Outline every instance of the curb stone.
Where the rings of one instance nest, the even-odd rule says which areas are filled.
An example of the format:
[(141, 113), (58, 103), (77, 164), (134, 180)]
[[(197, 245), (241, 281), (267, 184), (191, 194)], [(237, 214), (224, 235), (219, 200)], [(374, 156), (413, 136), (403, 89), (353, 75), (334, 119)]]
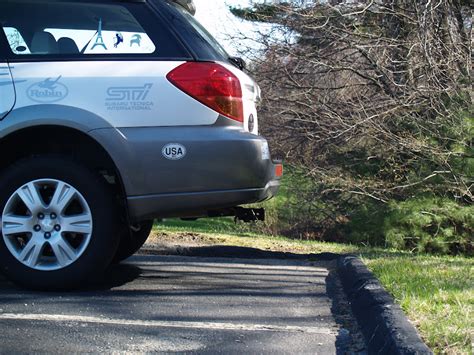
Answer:
[(358, 257), (351, 255), (346, 255), (339, 258), (337, 262), (338, 273), (354, 314), (366, 341), (369, 354), (432, 354), (432, 352), (421, 339), (416, 329), (408, 320), (400, 307), (382, 286), (376, 277), (372, 274)]

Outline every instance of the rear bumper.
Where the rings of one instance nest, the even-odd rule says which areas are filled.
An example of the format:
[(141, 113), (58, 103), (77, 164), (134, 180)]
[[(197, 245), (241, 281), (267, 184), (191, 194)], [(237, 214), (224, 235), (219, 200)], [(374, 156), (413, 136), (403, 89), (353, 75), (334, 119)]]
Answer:
[(226, 190), (199, 192), (164, 194), (128, 197), (128, 203), (130, 214), (136, 220), (142, 220), (163, 217), (202, 217), (207, 216), (207, 212), (218, 209), (239, 206), (237, 205), (246, 204), (264, 201), (271, 198), (277, 193), (280, 183), (278, 180), (272, 180), (264, 188), (260, 188), (233, 190)]
[[(130, 218), (134, 220), (173, 216), (186, 217), (201, 215), (212, 209), (224, 208), (266, 200), (274, 196), (279, 188), (279, 179), (276, 175), (275, 163), (271, 159), (265, 139), (242, 130), (240, 126), (233, 124), (227, 119), (221, 119), (213, 126), (153, 127), (110, 129), (100, 129), (89, 132), (109, 153), (116, 165), (121, 177), (128, 201)], [(164, 147), (170, 144), (178, 144), (185, 147), (186, 155), (179, 160), (169, 160), (162, 153)]]

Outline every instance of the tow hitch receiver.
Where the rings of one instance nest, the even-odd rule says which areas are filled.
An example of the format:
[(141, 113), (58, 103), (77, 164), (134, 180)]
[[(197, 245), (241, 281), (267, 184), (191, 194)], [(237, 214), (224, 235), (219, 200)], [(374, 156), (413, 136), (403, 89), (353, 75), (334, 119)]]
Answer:
[(265, 219), (265, 212), (264, 208), (254, 209), (256, 208), (247, 208), (237, 207), (236, 210), (235, 216), (236, 220), (239, 220), (247, 223), (257, 221), (264, 221)]
[(236, 221), (239, 220), (247, 223), (257, 221), (265, 221), (265, 212), (264, 208), (251, 208), (236, 207), (232, 208), (210, 211), (208, 213), (208, 217), (223, 217), (234, 216)]

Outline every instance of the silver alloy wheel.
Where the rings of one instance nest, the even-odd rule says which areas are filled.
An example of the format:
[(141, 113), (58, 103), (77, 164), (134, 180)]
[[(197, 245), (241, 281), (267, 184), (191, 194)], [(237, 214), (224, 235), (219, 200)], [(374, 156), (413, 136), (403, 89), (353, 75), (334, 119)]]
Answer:
[(91, 211), (85, 199), (78, 190), (66, 183), (55, 179), (40, 179), (28, 183), (16, 190), (8, 200), (3, 211), (0, 226), (4, 241), (11, 254), (19, 261), (30, 268), (43, 271), (50, 271), (62, 269), (75, 262), (84, 252), (90, 242), (93, 228)]

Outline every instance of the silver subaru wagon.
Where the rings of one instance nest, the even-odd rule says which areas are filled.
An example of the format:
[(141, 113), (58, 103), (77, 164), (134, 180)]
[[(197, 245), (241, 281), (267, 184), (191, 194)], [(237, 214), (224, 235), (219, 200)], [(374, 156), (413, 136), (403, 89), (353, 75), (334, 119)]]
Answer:
[(101, 274), (107, 266), (130, 256), (142, 246), (150, 232), (155, 218), (177, 217), (189, 219), (214, 216), (233, 216), (247, 220), (263, 217), (261, 211), (243, 208), (238, 206), (269, 199), (277, 192), (282, 171), (281, 164), (272, 160), (267, 141), (259, 136), (256, 105), (260, 98), (260, 88), (244, 71), (242, 60), (230, 57), (193, 16), (194, 6), (191, 0), (106, 1), (0, 0), (0, 268), (10, 280), (27, 287), (45, 289), (65, 289), (80, 286)]

